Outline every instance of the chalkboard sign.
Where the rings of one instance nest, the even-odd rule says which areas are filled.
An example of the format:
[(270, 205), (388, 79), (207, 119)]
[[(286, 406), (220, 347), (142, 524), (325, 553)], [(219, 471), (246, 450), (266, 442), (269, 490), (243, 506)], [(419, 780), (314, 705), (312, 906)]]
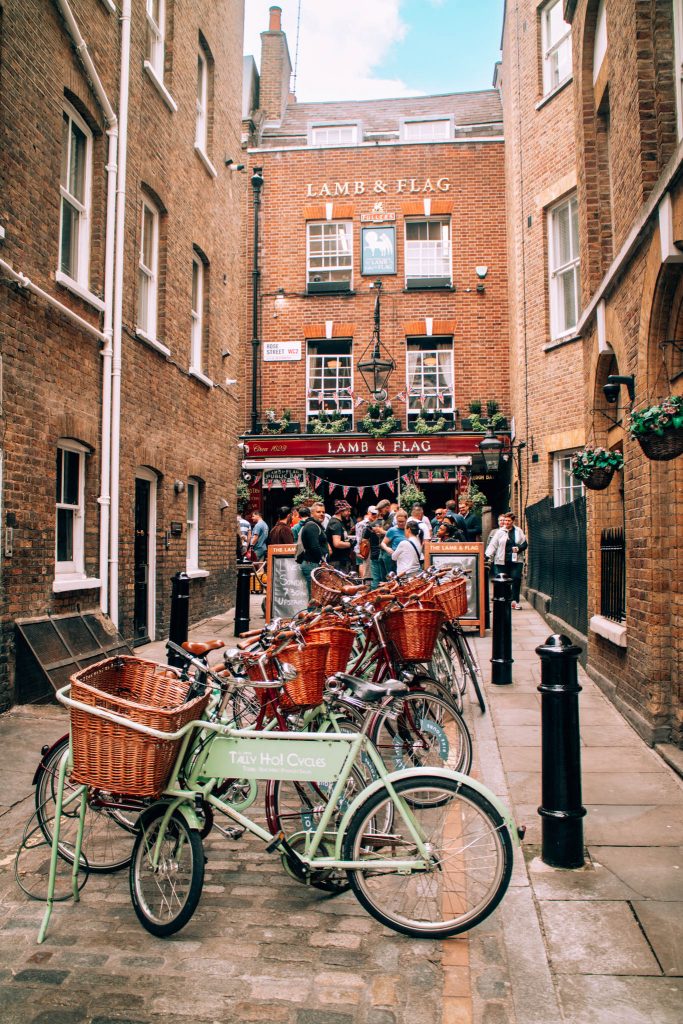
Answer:
[(470, 626), (477, 627), (481, 636), (485, 633), (484, 576), (484, 547), (483, 543), (465, 542), (447, 542), (435, 544), (428, 542), (424, 544), (425, 566), (432, 564), (442, 567), (451, 564), (471, 573), (467, 578), (467, 593), (468, 605), (466, 614), (458, 620), (465, 627)]
[(273, 618), (291, 618), (308, 605), (309, 599), (305, 580), (300, 567), (295, 560), (296, 544), (269, 545), (267, 555), (266, 621), (270, 622)]

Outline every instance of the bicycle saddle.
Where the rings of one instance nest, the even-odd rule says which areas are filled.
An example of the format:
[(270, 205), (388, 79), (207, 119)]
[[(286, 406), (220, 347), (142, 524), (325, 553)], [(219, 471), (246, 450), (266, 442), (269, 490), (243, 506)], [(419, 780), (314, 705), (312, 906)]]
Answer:
[(399, 697), (407, 694), (410, 690), (405, 684), (396, 679), (389, 679), (381, 683), (377, 683), (345, 673), (341, 672), (335, 674), (332, 678), (337, 686), (351, 692), (357, 699), (367, 703), (377, 703), (388, 697)]
[(213, 650), (219, 650), (225, 646), (224, 641), (215, 639), (206, 641), (187, 641), (182, 644), (182, 648), (195, 657), (201, 657)]

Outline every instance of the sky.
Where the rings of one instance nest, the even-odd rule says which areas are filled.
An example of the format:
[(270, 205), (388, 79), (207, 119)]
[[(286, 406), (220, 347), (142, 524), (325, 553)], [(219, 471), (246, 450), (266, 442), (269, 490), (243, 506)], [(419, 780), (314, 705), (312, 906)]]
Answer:
[[(354, 99), (372, 99), (477, 90), (491, 88), (495, 61), (499, 59), (504, 0), (301, 0), (301, 13), (296, 93), (300, 102)], [(295, 63), (298, 0), (245, 0), (245, 28), (244, 53), (252, 54), (260, 65), (260, 32), (268, 29), (269, 7), (276, 2), (282, 9), (282, 26), (287, 36), (291, 59)]]

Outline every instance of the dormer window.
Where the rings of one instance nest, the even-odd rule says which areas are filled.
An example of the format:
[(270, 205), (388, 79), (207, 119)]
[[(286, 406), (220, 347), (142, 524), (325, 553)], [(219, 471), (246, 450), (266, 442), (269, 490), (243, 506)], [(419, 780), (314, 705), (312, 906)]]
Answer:
[(313, 126), (310, 131), (310, 145), (317, 146), (355, 145), (358, 141), (358, 125), (354, 124), (335, 124), (327, 125)]
[(452, 132), (450, 118), (440, 119), (408, 120), (402, 123), (401, 130), (402, 141), (434, 141), (447, 140), (452, 137)]

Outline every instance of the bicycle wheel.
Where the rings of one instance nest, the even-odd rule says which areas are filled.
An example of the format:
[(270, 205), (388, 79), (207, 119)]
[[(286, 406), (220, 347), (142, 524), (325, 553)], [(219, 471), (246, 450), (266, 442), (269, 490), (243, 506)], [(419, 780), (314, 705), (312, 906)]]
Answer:
[(469, 683), (472, 687), (478, 700), (481, 711), (485, 713), (486, 707), (482, 691), (482, 673), (476, 655), (467, 637), (460, 629), (452, 627), (452, 632), (449, 636), (449, 646), (453, 653), (453, 664), (460, 689), (463, 695)]
[(397, 718), (386, 711), (377, 714), (370, 728), (369, 737), (374, 744), (388, 769), (393, 770), (416, 767), (426, 768), (433, 767), (447, 768), (468, 774), (472, 760), (472, 743), (466, 724), (450, 703), (432, 693), (416, 690), (402, 698), (402, 707)]
[[(119, 810), (102, 806), (99, 801), (108, 795), (89, 789), (88, 794), (82, 845), (82, 865), (94, 873), (111, 873), (125, 868), (130, 862), (138, 812)], [(65, 736), (57, 743), (41, 762), (36, 773), (35, 803), (37, 823), (48, 844), (52, 844), (60, 761), (69, 744), (69, 737)], [(60, 824), (60, 838), (58, 850), (60, 857), (68, 863), (73, 863), (75, 842), (79, 824), (80, 801), (77, 797), (63, 809)], [(65, 800), (80, 787), (65, 779), (64, 792)]]
[[(444, 938), (470, 929), (486, 918), (500, 902), (509, 884), (512, 868), (513, 854), (510, 836), (499, 813), (479, 792), (455, 780), (435, 778), (426, 772), (423, 777), (399, 780), (394, 787), (406, 806), (401, 810), (395, 807), (393, 831), (388, 836), (374, 833), (374, 823), (384, 804), (394, 802), (385, 788), (370, 796), (355, 812), (344, 839), (343, 854), (345, 860), (386, 859), (381, 867), (348, 869), (350, 885), (363, 907), (381, 923), (399, 932), (415, 937)], [(392, 860), (419, 857), (415, 842), (406, 825), (406, 817), (412, 818), (424, 839), (431, 858), (430, 869), (406, 873), (391, 867)]]
[(440, 635), (437, 639), (432, 658), (428, 666), (429, 673), (440, 681), (447, 690), (451, 701), (459, 713), (463, 713), (463, 691), (460, 686), (458, 676), (454, 669), (453, 659), (450, 643), (444, 635)]
[[(155, 936), (166, 937), (180, 930), (189, 921), (197, 906), (202, 892), (205, 860), (200, 833), (190, 828), (181, 814), (175, 811), (162, 830), (162, 824), (166, 809), (163, 805), (154, 809), (142, 823), (134, 844), (129, 875), (131, 898), (136, 915), (145, 929)], [(156, 868), (152, 859), (159, 842), (159, 855)]]

